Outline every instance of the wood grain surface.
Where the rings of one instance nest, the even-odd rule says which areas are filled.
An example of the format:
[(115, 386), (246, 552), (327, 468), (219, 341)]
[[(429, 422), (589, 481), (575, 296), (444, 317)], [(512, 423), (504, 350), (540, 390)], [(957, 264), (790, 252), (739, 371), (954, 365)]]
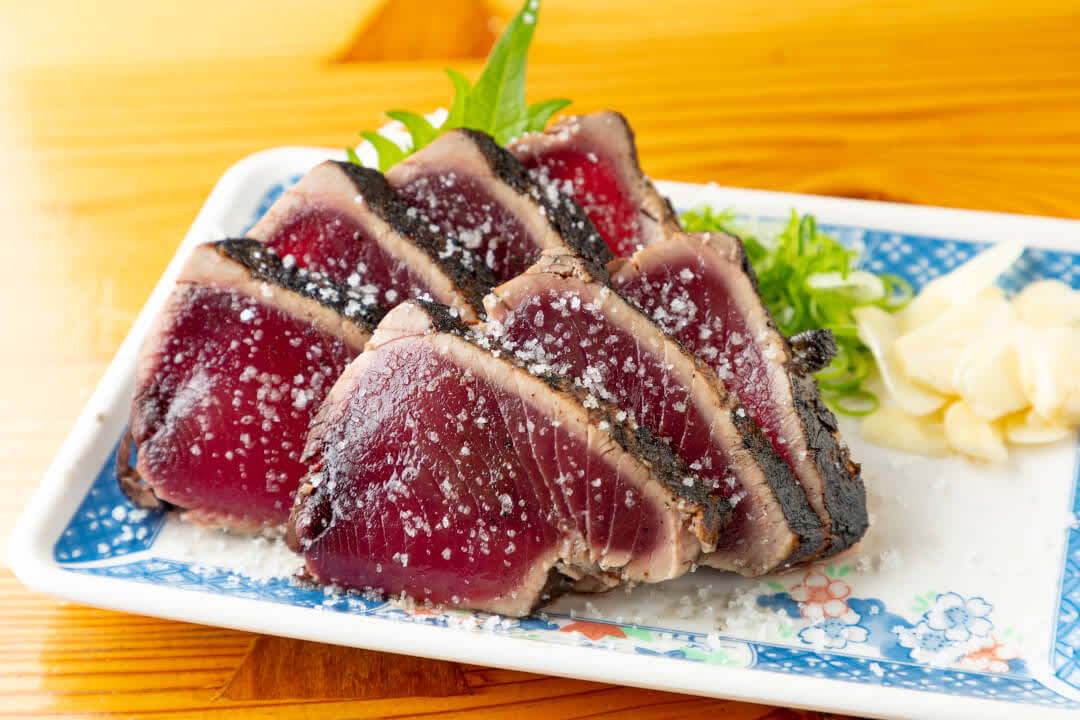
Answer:
[[(226, 168), (252, 151), (287, 144), (342, 146), (392, 108), (430, 109), (448, 102), (443, 57), (470, 75), (514, 3), (336, 2), (191, 0), (178, 4), (112, 0), (93, 2), (0, 0), (0, 194), (6, 267), (0, 287), (0, 486), (8, 500), (0, 506), (0, 627), (0, 716), (90, 715), (196, 717), (501, 717), (800, 718), (816, 714), (311, 645), (68, 605), (28, 591), (9, 572), (5, 545), (16, 517), (216, 180)], [(953, 0), (826, 0), (738, 2), (734, 0), (545, 0), (529, 73), (530, 97), (569, 96), (578, 112), (610, 106), (626, 113), (637, 132), (643, 164), (654, 177), (1080, 218), (1080, 7), (1075, 0)], [(462, 18), (490, 18), (469, 33)]]

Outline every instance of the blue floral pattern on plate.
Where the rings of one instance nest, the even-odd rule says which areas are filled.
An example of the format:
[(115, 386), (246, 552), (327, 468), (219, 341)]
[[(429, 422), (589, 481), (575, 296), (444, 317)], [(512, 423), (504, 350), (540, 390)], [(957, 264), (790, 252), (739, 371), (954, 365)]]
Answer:
[[(116, 478), (116, 456), (118, 447), (114, 447), (87, 494), (53, 548), (54, 558), (59, 562), (83, 562), (109, 559), (149, 549), (165, 521), (164, 512), (141, 509), (130, 504), (118, 485)], [(134, 462), (133, 453), (130, 462)]]

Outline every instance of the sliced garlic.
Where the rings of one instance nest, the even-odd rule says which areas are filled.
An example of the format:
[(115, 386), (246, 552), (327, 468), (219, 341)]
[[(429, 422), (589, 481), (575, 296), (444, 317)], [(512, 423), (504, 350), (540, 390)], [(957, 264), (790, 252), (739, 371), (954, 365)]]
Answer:
[(1047, 444), (1057, 442), (1069, 436), (1073, 432), (1072, 428), (1063, 423), (1046, 420), (1033, 411), (1012, 416), (1005, 421), (1004, 432), (1006, 440), (1011, 443), (1021, 445)]
[(964, 401), (957, 401), (946, 409), (944, 417), (944, 432), (946, 441), (955, 450), (971, 457), (995, 463), (1005, 462), (1009, 454), (1004, 443), (1001, 430), (994, 424), (979, 416)]
[(931, 296), (925, 296), (920, 292), (904, 309), (896, 313), (897, 325), (901, 334), (908, 333), (923, 326), (937, 318), (951, 307), (951, 303), (941, 297)]
[(879, 445), (910, 453), (938, 457), (948, 455), (951, 449), (945, 440), (942, 421), (923, 417), (916, 417), (905, 412), (899, 407), (885, 406), (865, 417), (860, 425), (862, 436), (869, 441)]
[[(1021, 255), (1025, 246), (1017, 241), (994, 246), (925, 286), (905, 309), (892, 316), (875, 307), (859, 308), (854, 315), (859, 335), (874, 356), (888, 394), (898, 407), (880, 410), (867, 418), (863, 432), (873, 441), (914, 452), (937, 453), (929, 437), (939, 428), (948, 447), (972, 457), (999, 463), (1007, 458), (1006, 442), (1027, 445), (1056, 442), (1080, 426), (1080, 292), (1057, 280), (1042, 280), (1031, 284), (1010, 301), (994, 283)], [(942, 423), (937, 423), (938, 411), (945, 404)]]
[(1068, 424), (1074, 426), (1080, 425), (1080, 328), (1072, 328), (1070, 334), (1070, 340), (1064, 355), (1064, 370), (1063, 395), (1060, 402), (1059, 419)]
[(1035, 412), (1044, 418), (1053, 418), (1059, 414), (1076, 383), (1075, 373), (1080, 372), (1070, 347), (1077, 332), (1067, 328), (1035, 328), (1025, 327), (1017, 349), (1020, 383)]
[[(1080, 383), (1080, 378), (1074, 375), (1073, 379), (1074, 385), (1064, 398), (1060, 409), (1059, 420), (1068, 425), (1074, 427), (1080, 425), (1080, 387), (1076, 384)], [(1076, 372), (1080, 372), (1079, 368)]]
[(928, 283), (900, 314), (900, 326), (904, 332), (924, 325), (930, 322), (951, 305), (962, 304), (974, 299), (986, 289), (1021, 256), (1024, 250), (1024, 242), (1012, 241), (998, 244), (986, 249), (948, 273)]
[(1030, 403), (1021, 383), (1017, 355), (1017, 332), (1012, 329), (989, 334), (971, 343), (961, 353), (956, 366), (954, 382), (960, 396), (976, 414), (987, 420), (993, 420), (1028, 407)]
[(898, 334), (897, 324), (894, 316), (877, 306), (865, 306), (854, 309), (853, 313), (856, 321), (859, 338), (867, 345), (874, 357), (884, 384), (894, 402), (907, 413), (917, 416), (927, 415), (941, 408), (945, 402), (945, 398), (922, 388), (908, 380), (898, 362), (894, 349)]
[(1044, 328), (1070, 326), (1080, 326), (1080, 293), (1058, 280), (1040, 280), (1027, 286), (1014, 298), (1013, 303), (1022, 322), (1033, 328)]
[(998, 277), (1016, 262), (1024, 252), (1025, 244), (1021, 241), (1009, 241), (997, 244), (981, 252), (955, 269), (928, 284), (923, 291), (941, 296), (953, 303), (957, 303), (970, 299), (994, 284)]
[(934, 320), (899, 337), (895, 344), (895, 352), (900, 366), (910, 379), (942, 394), (959, 395), (961, 390), (957, 385), (957, 371), (968, 347), (983, 338), (993, 334), (1011, 331), (1015, 324), (1015, 312), (1007, 301), (998, 297), (990, 296), (974, 299), (952, 306)]

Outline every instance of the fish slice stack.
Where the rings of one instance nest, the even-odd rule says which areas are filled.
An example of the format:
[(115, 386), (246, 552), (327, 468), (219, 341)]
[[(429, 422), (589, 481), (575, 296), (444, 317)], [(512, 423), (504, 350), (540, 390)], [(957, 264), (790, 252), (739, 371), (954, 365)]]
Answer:
[(451, 130), (383, 174), (349, 163), (323, 162), (280, 198), (248, 235), (197, 248), (140, 354), (131, 426), (138, 462), (122, 482), (133, 498), (169, 505), (189, 520), (242, 533), (285, 533), (290, 547), (303, 556), (308, 580), (437, 604), (523, 615), (565, 591), (596, 592), (624, 583), (664, 581), (702, 564), (752, 577), (843, 551), (861, 538), (867, 527), (865, 488), (812, 377), (836, 352), (827, 330), (785, 339), (764, 307), (739, 238), (725, 234), (684, 234), (670, 204), (641, 172), (630, 126), (619, 113), (605, 111), (566, 119), (504, 147), (476, 130)]

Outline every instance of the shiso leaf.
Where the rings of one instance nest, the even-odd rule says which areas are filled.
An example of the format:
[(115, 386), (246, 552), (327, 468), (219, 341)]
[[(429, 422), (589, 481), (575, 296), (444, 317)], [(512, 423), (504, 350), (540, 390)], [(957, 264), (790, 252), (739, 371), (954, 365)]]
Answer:
[(455, 92), (454, 99), (447, 118), (440, 130), (448, 130), (463, 127), (465, 124), (468, 101), (471, 90), (471, 86), (468, 79), (461, 73), (448, 67), (445, 71), (454, 86)]
[(379, 170), (384, 171), (405, 157), (406, 151), (387, 138), (375, 132), (365, 131), (360, 134), (373, 145), (379, 157)]
[(473, 86), (466, 111), (467, 126), (491, 134), (500, 145), (524, 133), (528, 117), (525, 99), (525, 76), (527, 55), (535, 27), (539, 3), (534, 0), (527, 0), (524, 6), (512, 19), (490, 53), (485, 67)]
[(538, 102), (528, 107), (527, 132), (539, 132), (544, 130), (548, 122), (553, 115), (571, 103), (572, 101), (562, 98), (557, 98)]
[(387, 116), (402, 123), (410, 134), (412, 140), (410, 150), (415, 151), (421, 149), (431, 142), (438, 134), (438, 130), (423, 116), (415, 112), (403, 110), (386, 111)]
[(363, 134), (376, 148), (379, 170), (385, 171), (405, 157), (427, 145), (442, 133), (455, 128), (469, 128), (487, 133), (503, 145), (527, 132), (540, 131), (554, 114), (570, 103), (567, 99), (558, 98), (527, 105), (525, 91), (526, 64), (540, 5), (539, 0), (527, 0), (510, 22), (494, 46), (480, 75), (472, 86), (462, 73), (449, 69), (445, 70), (454, 87), (454, 97), (446, 120), (438, 129), (418, 113), (400, 110), (388, 112), (388, 116), (403, 123), (413, 139), (410, 147), (403, 149), (391, 143), (371, 140), (370, 134)]

